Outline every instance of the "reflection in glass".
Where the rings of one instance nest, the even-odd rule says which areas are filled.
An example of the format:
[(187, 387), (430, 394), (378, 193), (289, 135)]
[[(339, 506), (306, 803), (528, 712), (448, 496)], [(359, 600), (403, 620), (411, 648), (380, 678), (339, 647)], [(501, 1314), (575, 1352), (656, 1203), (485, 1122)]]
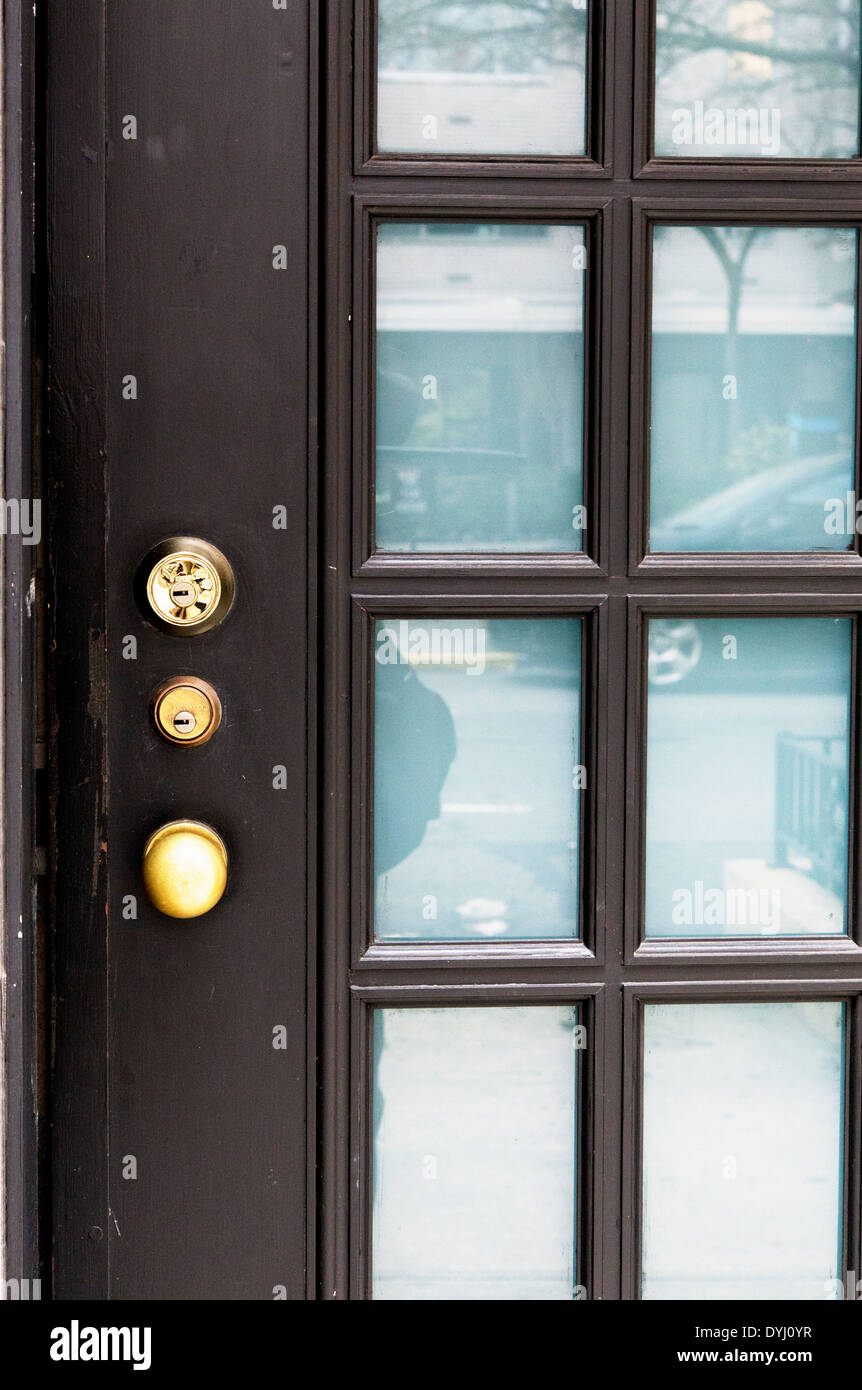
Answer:
[(539, 5), (521, 0), (429, 4), (424, 0), (378, 0), (377, 146), (380, 151), (438, 155), (451, 153), (574, 156), (585, 154), (585, 79), (588, 0), (545, 0)]
[(650, 551), (705, 551), (846, 550), (853, 546), (855, 511), (846, 501), (854, 478), (856, 230), (840, 228), (709, 226), (656, 226), (654, 233), (652, 356), (652, 422), (650, 446)]
[(586, 524), (582, 488), (584, 366), (584, 290), (586, 250), (583, 227), (535, 224), (389, 223), (378, 228), (377, 307), (376, 542), (381, 551), (582, 551)]
[(701, 1300), (829, 1299), (835, 1296), (835, 1280), (840, 1277), (843, 1117), (843, 1006), (839, 1001), (712, 1004), (651, 1004), (644, 1008), (643, 1178), (644, 1205), (642, 1271), (644, 1299)]
[(859, 0), (767, 0), (656, 0), (656, 96), (655, 152), (659, 156), (761, 158), (849, 158), (859, 154), (860, 28)]
[(460, 618), (378, 620), (375, 638), (374, 864), (376, 877), (375, 935), (382, 940), (463, 940), (576, 937), (580, 803), (587, 780), (580, 753), (581, 619), (504, 620)]
[(650, 621), (647, 740), (646, 852), (646, 935), (666, 937), (710, 937), (828, 935), (844, 933), (848, 847), (849, 700), (851, 677), (851, 619), (824, 618), (663, 618)]
[(574, 1005), (554, 1007), (412, 1008), (375, 1011), (374, 1098), (373, 1298), (384, 1300), (566, 1300), (575, 1297), (576, 1094), (578, 1049), (582, 1046)]

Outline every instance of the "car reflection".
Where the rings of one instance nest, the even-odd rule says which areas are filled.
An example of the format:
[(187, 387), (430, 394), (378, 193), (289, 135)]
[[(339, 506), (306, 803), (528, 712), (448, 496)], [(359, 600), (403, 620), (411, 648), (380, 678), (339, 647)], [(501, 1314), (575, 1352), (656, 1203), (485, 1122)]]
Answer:
[(656, 522), (650, 527), (649, 548), (651, 552), (715, 552), (837, 550), (852, 548), (853, 536), (826, 531), (829, 499), (843, 499), (853, 474), (851, 462), (845, 453), (831, 453), (776, 465), (719, 491), (702, 500)]

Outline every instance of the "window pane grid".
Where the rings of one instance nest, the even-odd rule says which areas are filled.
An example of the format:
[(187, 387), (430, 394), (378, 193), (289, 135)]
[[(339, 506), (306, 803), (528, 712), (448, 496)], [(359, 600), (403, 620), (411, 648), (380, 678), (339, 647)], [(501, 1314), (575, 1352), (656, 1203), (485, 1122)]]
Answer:
[[(654, 547), (645, 567), (646, 545), (636, 543), (634, 563), (626, 564), (619, 544), (612, 543), (607, 555), (613, 557), (607, 577), (598, 579), (563, 568), (566, 562), (551, 555), (535, 565), (532, 575), (527, 567), (514, 579), (502, 569), (496, 579), (486, 560), (483, 572), (488, 592), (518, 596), (518, 617), (528, 615), (532, 603), (537, 614), (543, 612), (540, 575), (547, 576), (558, 567), (572, 596), (599, 594), (614, 606), (622, 603), (626, 595), (632, 600), (661, 598), (671, 610), (678, 595), (691, 605), (694, 594), (701, 594), (704, 604), (686, 607), (686, 615), (694, 621), (711, 619), (717, 589), (727, 592), (727, 581), (732, 578), (733, 588), (725, 606), (732, 611), (737, 602), (741, 613), (750, 611), (747, 605), (764, 593), (763, 574), (781, 574), (780, 594), (784, 602), (795, 596), (794, 614), (802, 620), (815, 620), (824, 610), (824, 588), (834, 593), (839, 611), (847, 611), (846, 596), (854, 582), (852, 567), (857, 561), (857, 539), (852, 533), (849, 552), (835, 540), (826, 546), (834, 551), (828, 569), (814, 552), (801, 563), (788, 557), (781, 547), (763, 542), (710, 557), (710, 564), (683, 570), (671, 556), (677, 553), (673, 547)], [(784, 981), (796, 980), (801, 998), (808, 999), (814, 960), (819, 952), (823, 963), (834, 959), (835, 943), (827, 940), (806, 943), (807, 956), (799, 953), (791, 941), (772, 940), (765, 944), (761, 956), (753, 958), (746, 937), (722, 943), (724, 962), (739, 969), (750, 964), (767, 998), (771, 1000)], [(444, 613), (449, 602), (474, 586), (478, 570), (469, 551), (461, 556), (450, 552), (443, 568), (433, 577), (417, 565), (412, 587), (405, 560), (396, 580), (369, 569), (363, 571), (363, 600), (373, 612), (375, 595), (391, 605), (400, 593), (433, 590), (439, 613)], [(627, 955), (623, 950), (620, 923), (610, 922), (600, 944), (608, 953), (596, 961), (581, 957), (560, 967), (560, 955), (540, 940), (530, 946), (530, 960), (535, 965), (537, 983), (543, 978), (558, 980), (561, 967), (573, 987), (605, 983), (605, 959), (619, 959), (622, 983), (631, 987), (639, 980), (640, 964), (637, 953), (642, 927), (640, 909), (634, 946)], [(631, 850), (632, 836), (636, 844), (636, 875), (640, 875), (642, 812), (635, 801), (626, 805), (626, 780), (612, 751), (611, 773), (598, 798), (611, 824), (607, 844), (613, 874), (618, 876), (624, 840)], [(633, 690), (645, 676), (646, 651), (633, 659), (622, 623), (610, 623), (591, 656), (595, 667), (605, 672), (609, 699), (612, 691), (627, 691), (628, 704), (645, 715), (645, 705), (633, 699)], [(798, 226), (802, 216), (799, 202), (794, 203), (791, 217), (779, 211), (759, 212), (753, 218), (746, 206), (761, 174), (752, 170), (751, 150), (746, 153), (747, 171), (735, 169), (731, 156), (723, 172), (722, 219), (730, 226), (727, 206), (736, 202), (738, 223), (760, 227), (765, 232)], [(703, 225), (705, 195), (714, 195), (713, 172), (705, 162), (696, 167), (681, 147), (675, 152), (657, 151), (660, 159), (678, 158), (676, 176), (689, 180), (686, 193), (664, 200), (661, 218), (680, 227)], [(634, 278), (630, 285), (631, 300), (635, 307), (635, 329), (631, 345), (634, 368), (630, 383), (617, 368), (616, 382), (631, 386), (633, 412), (645, 414), (650, 379), (647, 363), (646, 334), (638, 334), (638, 323), (644, 323), (650, 272), (648, 260), (636, 261)], [(663, 950), (663, 968), (669, 982), (686, 991), (699, 1007), (705, 1007), (700, 988), (716, 958), (708, 940), (692, 939), (673, 943), (673, 955)], [(585, 489), (601, 495), (606, 516), (594, 518), (596, 524), (608, 521), (608, 510), (620, 494), (608, 485), (626, 475), (626, 461), (605, 453), (607, 439), (603, 436), (596, 458), (585, 457)], [(454, 978), (435, 948), (429, 952), (425, 966), (412, 949), (398, 980), (411, 979), (417, 985)], [(854, 157), (856, 150), (837, 156), (820, 151), (805, 156), (796, 151), (762, 151), (760, 159), (793, 163), (792, 178), (816, 178), (816, 159)], [(516, 948), (521, 945), (512, 940), (512, 950), (507, 956), (504, 943), (493, 942), (496, 981), (515, 983), (523, 971), (523, 960)], [(617, 239), (612, 247), (609, 228), (601, 227), (602, 250), (614, 267), (613, 282), (628, 296), (629, 282), (625, 250)], [(825, 227), (834, 212), (835, 225), (847, 229), (855, 241), (858, 226), (835, 201), (806, 199), (805, 210), (813, 212)], [(855, 886), (858, 870), (853, 853), (855, 831), (851, 817), (849, 855), (853, 870), (849, 887), (848, 942), (841, 944), (851, 950), (858, 939)], [(483, 208), (483, 196), (488, 190), (489, 169), (482, 165), (482, 150), (471, 155), (477, 175), (470, 194), (475, 218), (488, 217)], [(648, 491), (636, 487), (627, 521), (633, 536), (647, 536)], [(474, 974), (477, 955), (460, 978), (465, 1005), (488, 999), (482, 974)], [(439, 190), (427, 193), (418, 164), (403, 165), (415, 179), (413, 190), (424, 199), (423, 215), (443, 219), (439, 209)], [(858, 722), (854, 654), (849, 699), (852, 728), (850, 732), (850, 787), (857, 787), (855, 749), (858, 745), (856, 726)], [(588, 843), (589, 866), (583, 872), (588, 877), (596, 872), (596, 902), (613, 895), (614, 884), (599, 881), (596, 858), (603, 862), (604, 850), (593, 836)], [(387, 953), (386, 964), (377, 971), (370, 950), (366, 971), (354, 974), (355, 983), (372, 982), (385, 993), (392, 952)], [(643, 178), (642, 192), (662, 192), (664, 171), (642, 159), (643, 172), (635, 159), (636, 176)], [(610, 182), (604, 186), (619, 210), (629, 212), (631, 188)], [(617, 313), (614, 346), (617, 363), (629, 348), (628, 335), (620, 329), (623, 316)], [(768, 593), (763, 600), (763, 620), (788, 616), (782, 602), (772, 602)], [(527, 194), (526, 184), (523, 195), (514, 182), (507, 189), (508, 209), (516, 215)], [(859, 1135), (849, 1131), (852, 1173), (859, 1172)], [(858, 1244), (858, 1234), (843, 1221), (840, 1228), (850, 1253)], [(651, 138), (645, 140), (644, 105), (639, 113), (636, 134), (646, 154)], [(617, 172), (625, 172), (625, 141), (619, 141), (615, 152), (623, 157)], [(650, 5), (638, 7), (641, 27), (649, 20)], [(851, 446), (855, 455), (859, 421), (851, 423)], [(845, 955), (847, 976), (859, 972), (852, 957)], [(818, 573), (821, 577), (814, 602), (807, 604), (807, 595), (816, 593), (811, 582)], [(857, 475), (857, 460), (854, 456), (849, 475), (849, 492)], [(623, 1288), (633, 1274), (634, 1266), (630, 1260), (623, 1272)], [(727, 987), (728, 1006), (737, 998), (733, 980)], [(766, 192), (775, 170), (761, 171)], [(361, 934), (366, 941), (371, 930), (368, 913)], [(845, 167), (845, 178), (860, 177), (849, 163)], [(820, 418), (813, 413), (805, 417), (812, 429)], [(851, 338), (855, 348), (858, 330), (854, 319)], [(617, 91), (616, 100), (618, 112), (626, 105)], [(465, 218), (471, 215), (466, 199), (461, 202)], [(612, 529), (623, 524), (617, 514), (610, 523)], [(607, 361), (601, 357), (601, 374), (607, 377)], [(589, 387), (588, 409), (597, 405)], [(620, 226), (615, 214), (609, 214), (606, 221)], [(739, 987), (742, 992), (751, 985), (740, 977)], [(470, 170), (465, 167), (458, 170), (460, 179)], [(856, 265), (853, 288), (854, 299), (858, 274)], [(380, 162), (380, 172), (388, 172), (390, 167)], [(354, 183), (359, 192), (363, 191), (360, 178)], [(855, 623), (855, 612), (843, 621)], [(591, 282), (592, 293), (598, 293), (598, 284)], [(841, 565), (846, 566), (843, 578), (837, 571)], [(637, 436), (635, 440), (635, 465), (637, 470)], [(681, 1002), (685, 994), (674, 997), (674, 1003)], [(657, 181), (651, 187), (648, 181), (652, 174)], [(770, 589), (777, 599), (778, 585)], [(434, 167), (429, 163), (426, 170), (430, 176)], [(765, 127), (765, 136), (767, 141), (772, 132)], [(620, 976), (614, 973), (614, 990)], [(635, 218), (636, 236), (640, 211)], [(805, 736), (789, 732), (798, 740)], [(699, 151), (708, 159), (710, 152)], [(641, 44), (639, 52), (649, 51)], [(782, 139), (788, 134), (785, 124)], [(843, 1257), (852, 1260), (852, 1252)]]

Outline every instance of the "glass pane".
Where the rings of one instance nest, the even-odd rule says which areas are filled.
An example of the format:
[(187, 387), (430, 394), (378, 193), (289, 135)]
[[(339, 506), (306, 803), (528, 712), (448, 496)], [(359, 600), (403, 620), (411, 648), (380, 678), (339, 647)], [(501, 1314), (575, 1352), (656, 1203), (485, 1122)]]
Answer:
[(424, 0), (378, 0), (377, 142), (379, 151), (408, 153), (579, 156), (585, 153), (585, 79), (588, 0), (546, 0), (540, 5), (519, 0), (428, 5)]
[(833, 1296), (841, 1264), (844, 1027), (842, 1003), (830, 1001), (714, 1004), (653, 1004), (644, 1009), (643, 1200), (642, 1296), (654, 1300), (824, 1300)]
[(662, 156), (761, 158), (849, 158), (859, 154), (860, 28), (859, 0), (768, 0), (657, 0), (655, 151)]
[(856, 505), (848, 495), (854, 486), (857, 231), (843, 228), (658, 226), (654, 231), (652, 358), (652, 424), (650, 444), (650, 551), (707, 551), (852, 550)]
[(377, 287), (376, 545), (382, 551), (582, 551), (586, 523), (582, 490), (584, 375), (584, 286), (587, 252), (583, 226), (464, 223), (437, 224), (389, 223), (378, 229)]
[(662, 619), (650, 621), (646, 816), (646, 932), (648, 936), (701, 937), (826, 935), (844, 933), (848, 847), (849, 698), (851, 685), (851, 620), (824, 618), (728, 618)]
[(584, 1044), (575, 1006), (521, 1007), (386, 1009), (375, 1012), (374, 1087), (373, 1298), (391, 1300), (566, 1300), (580, 1295), (575, 1286), (576, 1103), (577, 1052)]
[(459, 618), (378, 621), (376, 628), (375, 691), (374, 855), (377, 880), (375, 921), (379, 940), (574, 937), (578, 931), (579, 808), (587, 775), (580, 758), (581, 619), (504, 620)]

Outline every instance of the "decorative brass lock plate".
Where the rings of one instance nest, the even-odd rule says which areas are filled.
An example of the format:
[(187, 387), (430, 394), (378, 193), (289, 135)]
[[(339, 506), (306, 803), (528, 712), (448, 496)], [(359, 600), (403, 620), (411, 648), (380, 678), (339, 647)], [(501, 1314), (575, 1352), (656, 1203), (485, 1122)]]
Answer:
[(196, 635), (210, 629), (223, 620), (232, 605), (235, 585), (233, 571), (225, 556), (216, 547), (201, 539), (188, 537), (170, 537), (161, 542), (149, 553), (140, 567), (137, 584), (146, 616), (161, 630), (184, 635)]
[(161, 735), (170, 742), (187, 746), (198, 746), (208, 741), (219, 727), (222, 711), (218, 694), (209, 683), (196, 677), (183, 676), (172, 678), (159, 686), (152, 695), (151, 710), (156, 728)]

